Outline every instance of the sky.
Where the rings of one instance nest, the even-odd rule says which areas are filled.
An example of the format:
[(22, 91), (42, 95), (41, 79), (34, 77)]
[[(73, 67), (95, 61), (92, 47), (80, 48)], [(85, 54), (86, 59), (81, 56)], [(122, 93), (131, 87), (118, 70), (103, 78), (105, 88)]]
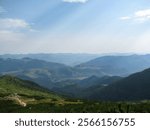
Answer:
[(9, 53), (13, 54), (16, 53), (54, 53), (150, 53), (150, 0), (0, 0), (0, 54), (4, 54)]

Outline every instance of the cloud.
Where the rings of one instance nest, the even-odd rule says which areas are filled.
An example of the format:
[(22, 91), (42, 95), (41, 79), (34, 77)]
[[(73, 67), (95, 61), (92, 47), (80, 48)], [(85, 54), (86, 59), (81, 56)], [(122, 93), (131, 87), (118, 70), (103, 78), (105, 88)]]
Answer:
[(11, 47), (13, 46), (17, 47), (22, 45), (19, 44), (22, 43), (26, 41), (32, 33), (33, 32), (31, 27), (29, 23), (28, 23), (24, 20), (20, 19), (4, 18), (0, 18), (0, 45), (2, 50), (5, 50), (9, 52), (9, 46), (11, 51)]
[(85, 3), (89, 0), (63, 0), (63, 2), (74, 3)]
[(128, 16), (123, 16), (125, 17), (120, 17), (121, 20), (128, 20), (132, 18)]
[(30, 25), (25, 21), (21, 19), (17, 19), (5, 18), (1, 18), (0, 21), (0, 30), (15, 30), (26, 29), (30, 29)]
[(120, 17), (120, 20), (132, 20), (144, 22), (148, 20), (150, 20), (150, 9), (146, 9), (144, 10), (140, 10), (135, 12), (130, 16), (126, 16)]
[(146, 9), (148, 10), (142, 10), (135, 12), (135, 15), (134, 15), (136, 19), (142, 20), (146, 21), (144, 20), (149, 20), (150, 18), (150, 9)]

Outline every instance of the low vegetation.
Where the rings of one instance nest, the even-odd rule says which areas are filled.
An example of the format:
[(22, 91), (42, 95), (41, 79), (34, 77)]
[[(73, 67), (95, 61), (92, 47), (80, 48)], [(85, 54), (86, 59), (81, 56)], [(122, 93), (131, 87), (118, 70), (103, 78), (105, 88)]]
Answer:
[(41, 87), (34, 83), (29, 81), (25, 81), (11, 76), (4, 76), (0, 78), (0, 112), (3, 113), (7, 112), (8, 113), (16, 112), (19, 113), (29, 113), (31, 112), (44, 113), (48, 112), (49, 113), (53, 112), (60, 113), (64, 112), (69, 113), (78, 113), (83, 112), (87, 113), (97, 112), (101, 112), (103, 113), (108, 112), (112, 113), (113, 112), (118, 112), (122, 113), (131, 112), (150, 112), (150, 101), (127, 102), (101, 102), (82, 100), (72, 99), (60, 96), (41, 88)]

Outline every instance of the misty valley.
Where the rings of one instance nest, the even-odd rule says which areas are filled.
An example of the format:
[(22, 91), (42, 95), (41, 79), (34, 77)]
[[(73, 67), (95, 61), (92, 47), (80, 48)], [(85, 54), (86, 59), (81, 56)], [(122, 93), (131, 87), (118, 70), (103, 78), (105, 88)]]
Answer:
[(117, 54), (113, 55), (87, 54), (71, 54), (67, 53), (65, 54), (58, 53), (54, 54), (10, 54), (0, 55), (0, 112), (16, 112), (20, 113), (29, 112), (60, 112), (58, 113), (67, 112), (104, 112), (118, 112), (122, 113), (131, 112), (150, 112), (150, 54), (143, 55), (133, 54)]

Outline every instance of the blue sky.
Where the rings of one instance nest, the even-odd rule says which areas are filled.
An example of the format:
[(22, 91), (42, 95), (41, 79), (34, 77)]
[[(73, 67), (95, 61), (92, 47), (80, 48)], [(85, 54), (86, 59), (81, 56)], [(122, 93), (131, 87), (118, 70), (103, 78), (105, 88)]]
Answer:
[(0, 0), (0, 54), (11, 53), (115, 53), (131, 53), (129, 52), (138, 53), (150, 53), (150, 0)]

